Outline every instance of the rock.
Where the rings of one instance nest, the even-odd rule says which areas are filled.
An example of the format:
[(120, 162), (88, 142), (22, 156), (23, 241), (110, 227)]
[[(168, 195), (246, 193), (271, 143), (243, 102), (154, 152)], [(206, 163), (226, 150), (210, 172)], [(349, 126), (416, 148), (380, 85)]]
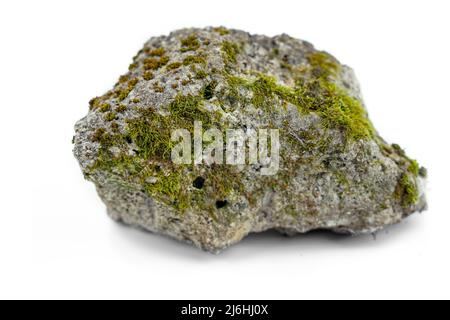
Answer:
[[(397, 145), (390, 145), (381, 138), (368, 118), (357, 81), (352, 70), (327, 53), (315, 50), (312, 44), (283, 35), (272, 38), (223, 28), (183, 29), (166, 36), (151, 38), (133, 60), (128, 73), (122, 76), (111, 91), (91, 100), (89, 114), (76, 124), (74, 153), (86, 178), (94, 183), (112, 218), (130, 225), (173, 237), (214, 253), (238, 242), (250, 233), (274, 229), (289, 235), (320, 229), (349, 234), (373, 233), (427, 207), (424, 190), (426, 172)], [(252, 133), (267, 129), (279, 134), (279, 167), (271, 173), (264, 170), (275, 162), (250, 161), (250, 157), (241, 165), (211, 163), (223, 149), (234, 146), (232, 142), (206, 156), (208, 143), (194, 153), (198, 161), (205, 152), (203, 164), (176, 164), (171, 157), (177, 140), (170, 139), (174, 129), (186, 129), (188, 134), (201, 133), (216, 127), (219, 133), (227, 134), (227, 129), (241, 129), (246, 135), (245, 147), (249, 150)], [(266, 146), (276, 151), (276, 135)], [(202, 123), (202, 132), (194, 121)]]

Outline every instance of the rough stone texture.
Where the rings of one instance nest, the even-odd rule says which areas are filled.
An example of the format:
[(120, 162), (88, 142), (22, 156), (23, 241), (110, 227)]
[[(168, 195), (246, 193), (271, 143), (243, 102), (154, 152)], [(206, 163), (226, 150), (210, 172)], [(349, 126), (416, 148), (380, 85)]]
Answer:
[[(424, 190), (426, 171), (405, 155), (399, 146), (387, 144), (377, 133), (367, 118), (358, 83), (352, 70), (327, 53), (316, 51), (311, 44), (285, 35), (272, 38), (223, 28), (183, 29), (166, 36), (151, 38), (134, 59), (129, 72), (120, 78), (116, 86), (104, 95), (91, 101), (89, 114), (76, 124), (74, 153), (86, 178), (94, 182), (110, 216), (115, 220), (191, 243), (207, 251), (216, 252), (238, 242), (250, 233), (274, 229), (289, 235), (322, 229), (351, 234), (371, 233), (400, 221), (412, 213), (426, 209)], [(170, 130), (180, 126), (191, 130), (193, 120), (203, 120), (208, 127), (249, 129), (280, 128), (281, 158), (280, 170), (276, 176), (261, 176), (259, 166), (249, 165), (239, 168), (227, 166), (177, 166), (170, 162)], [(197, 177), (205, 179), (202, 188), (193, 186)]]

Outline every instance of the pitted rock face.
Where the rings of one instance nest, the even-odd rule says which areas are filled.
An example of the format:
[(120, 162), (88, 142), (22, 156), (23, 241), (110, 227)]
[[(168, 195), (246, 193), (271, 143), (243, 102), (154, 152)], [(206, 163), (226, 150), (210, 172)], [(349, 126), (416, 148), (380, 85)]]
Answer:
[[(110, 216), (119, 221), (188, 242), (208, 251), (217, 252), (237, 242), (250, 233), (274, 229), (287, 234), (303, 233), (316, 229), (325, 229), (341, 233), (357, 234), (374, 232), (426, 207), (424, 184), (426, 172), (397, 145), (389, 145), (379, 135), (368, 118), (357, 81), (352, 70), (327, 53), (318, 51), (309, 43), (283, 35), (272, 38), (223, 28), (181, 29), (169, 35), (150, 39), (112, 90), (91, 100), (89, 114), (77, 123), (74, 152), (87, 179), (94, 182)], [(193, 133), (195, 121), (202, 121), (203, 129), (216, 128), (222, 132), (232, 129), (241, 129), (245, 132), (262, 129), (278, 129), (280, 137), (280, 163), (278, 172), (271, 176), (261, 175), (261, 166), (253, 164), (234, 166), (225, 164), (199, 165), (189, 164), (177, 165), (171, 161), (171, 151), (174, 145), (170, 135), (174, 129), (185, 129)]]

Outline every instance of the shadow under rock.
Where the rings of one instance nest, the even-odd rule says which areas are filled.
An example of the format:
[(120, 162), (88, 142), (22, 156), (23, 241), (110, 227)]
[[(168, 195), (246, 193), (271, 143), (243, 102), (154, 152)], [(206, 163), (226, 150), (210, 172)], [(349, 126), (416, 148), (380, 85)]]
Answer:
[(179, 257), (202, 262), (214, 261), (232, 258), (241, 260), (258, 256), (288, 254), (319, 254), (324, 251), (335, 250), (350, 250), (364, 248), (378, 247), (391, 244), (396, 241), (403, 241), (405, 237), (412, 236), (421, 223), (417, 219), (422, 215), (415, 215), (396, 225), (390, 226), (376, 234), (354, 236), (338, 234), (325, 230), (319, 230), (293, 236), (286, 236), (274, 230), (251, 234), (240, 242), (216, 255), (205, 252), (189, 244), (175, 240), (167, 236), (152, 233), (142, 229), (130, 227), (121, 223), (113, 222), (115, 226), (115, 231), (120, 237), (130, 241), (137, 247), (149, 253), (155, 253), (175, 257)]

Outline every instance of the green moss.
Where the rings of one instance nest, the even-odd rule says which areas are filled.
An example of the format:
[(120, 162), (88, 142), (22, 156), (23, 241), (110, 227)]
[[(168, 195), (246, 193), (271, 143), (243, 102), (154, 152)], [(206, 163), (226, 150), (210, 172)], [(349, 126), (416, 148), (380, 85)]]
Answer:
[(238, 55), (240, 51), (239, 47), (236, 43), (228, 41), (224, 41), (221, 46), (222, 56), (224, 60), (225, 64), (236, 64), (237, 62), (237, 55)]
[(123, 104), (121, 104), (117, 106), (115, 110), (118, 113), (122, 113), (126, 111), (127, 110), (127, 106)]
[(97, 109), (101, 101), (101, 98), (97, 97), (94, 98), (89, 101), (90, 110), (93, 110)]
[(180, 210), (186, 210), (189, 206), (189, 200), (186, 189), (183, 186), (185, 182), (184, 176), (178, 171), (171, 168), (168, 170), (158, 170), (154, 168), (146, 168), (148, 174), (155, 178), (156, 182), (152, 183), (146, 182), (145, 175), (141, 181), (144, 186), (145, 191), (149, 194), (156, 195), (164, 201)]
[(155, 83), (153, 86), (153, 89), (155, 92), (162, 93), (165, 91), (164, 87), (160, 86), (159, 83)]
[(135, 142), (138, 147), (139, 155), (145, 158), (157, 158), (161, 160), (170, 160), (171, 149), (173, 145), (171, 141), (171, 130), (174, 128), (189, 128), (193, 131), (193, 123), (196, 119), (207, 125), (212, 122), (210, 114), (201, 109), (203, 101), (201, 97), (197, 96), (180, 96), (176, 97), (172, 103), (168, 106), (171, 116), (162, 116), (154, 112), (150, 109), (140, 109), (141, 117), (127, 121), (127, 130), (131, 139)]
[(104, 117), (105, 120), (109, 122), (115, 120), (117, 118), (117, 114), (114, 112), (108, 112)]
[(417, 161), (416, 160), (412, 160), (408, 168), (408, 171), (414, 175), (416, 177), (418, 177), (420, 172), (420, 167)]
[(311, 71), (320, 77), (336, 76), (341, 69), (339, 64), (337, 60), (327, 53), (325, 52), (316, 52), (308, 55), (308, 60), (313, 69)]
[(394, 196), (396, 200), (400, 201), (402, 207), (407, 208), (412, 206), (418, 203), (419, 199), (419, 190), (414, 178), (407, 174), (403, 174), (398, 183), (397, 187), (395, 191)]
[(93, 134), (91, 138), (92, 141), (95, 142), (99, 142), (103, 141), (104, 135), (106, 134), (106, 130), (103, 128), (98, 128)]
[(215, 164), (208, 168), (203, 174), (206, 180), (205, 185), (206, 190), (208, 191), (211, 198), (219, 200), (226, 200), (231, 193), (240, 193), (244, 192), (244, 188), (241, 174), (238, 172), (231, 166), (225, 164), (219, 165)]
[(200, 55), (189, 55), (183, 60), (183, 64), (187, 66), (189, 65), (198, 64), (206, 64), (206, 60), (204, 56)]
[(153, 72), (149, 71), (145, 71), (143, 75), (144, 80), (148, 81), (153, 79), (154, 77), (154, 76)]
[(200, 70), (196, 70), (195, 77), (196, 79), (200, 80), (204, 79), (208, 77), (208, 73), (204, 70), (202, 69), (198, 69)]
[(135, 87), (139, 81), (137, 78), (135, 78), (130, 80), (129, 80), (126, 86), (127, 87), (122, 87), (121, 89), (117, 89), (115, 92), (116, 95), (118, 100), (121, 101), (125, 100), (128, 96), (129, 94)]
[(404, 150), (397, 144), (392, 144), (392, 149), (399, 155), (403, 157), (406, 157), (406, 154)]
[(132, 62), (134, 63), (130, 64), (128, 69), (131, 71), (132, 71), (138, 68), (139, 64), (136, 62)]
[(98, 108), (100, 112), (106, 112), (111, 110), (111, 105), (109, 103), (105, 103), (99, 106), (101, 107)]
[(118, 83), (124, 83), (128, 81), (129, 81), (129, 75), (123, 75), (119, 77), (119, 79)]
[(190, 123), (190, 127), (192, 127), (194, 120), (202, 121), (204, 126), (208, 126), (212, 121), (211, 115), (203, 109), (203, 96), (198, 96), (188, 95), (186, 96), (178, 95), (174, 100), (169, 106), (169, 110), (172, 116), (182, 122), (186, 122)]
[[(215, 201), (226, 199), (230, 193), (242, 190), (241, 179), (231, 166), (216, 166), (209, 168), (199, 168), (187, 166), (176, 166), (171, 161), (171, 151), (175, 143), (171, 141), (171, 135), (173, 128), (184, 128), (193, 133), (194, 127), (194, 121), (202, 121), (205, 130), (213, 126), (217, 126), (220, 116), (203, 109), (204, 100), (203, 91), (198, 95), (177, 96), (167, 107), (170, 115), (162, 115), (149, 108), (143, 108), (137, 109), (140, 115), (135, 118), (126, 120), (126, 124), (123, 135), (119, 133), (119, 128), (114, 121), (111, 125), (114, 134), (110, 134), (104, 129), (97, 130), (93, 136), (93, 140), (99, 142), (101, 146), (97, 160), (92, 170), (102, 169), (114, 175), (118, 175), (129, 184), (142, 186), (143, 190), (156, 199), (182, 210), (193, 206), (209, 210), (216, 210), (214, 206)], [(190, 189), (193, 180), (200, 175), (204, 176), (207, 182), (201, 196), (195, 196)], [(110, 148), (114, 146), (126, 151), (131, 143), (136, 154), (132, 155), (123, 153), (118, 155), (111, 152)]]
[(149, 70), (157, 70), (166, 65), (167, 65), (170, 60), (171, 59), (167, 56), (162, 56), (158, 58), (156, 57), (151, 57), (144, 60), (144, 69), (148, 71)]
[(140, 157), (149, 159), (154, 158), (169, 160), (171, 152), (172, 144), (170, 140), (170, 128), (168, 127), (170, 120), (166, 117), (155, 114), (151, 117), (145, 116), (145, 117), (129, 120), (127, 122), (127, 129), (128, 135), (136, 145), (138, 148), (138, 153)]
[[(323, 93), (323, 103), (317, 110), (318, 114), (323, 117), (325, 126), (332, 128), (340, 129), (344, 131), (348, 139), (352, 140), (356, 140), (372, 138), (375, 136), (375, 129), (370, 121), (366, 112), (360, 101), (355, 98), (350, 96), (342, 89), (333, 83), (322, 83)], [(317, 108), (316, 106), (312, 106), (313, 110)]]
[(347, 190), (348, 190), (349, 186), (350, 188), (350, 183), (348, 179), (346, 174), (344, 172), (340, 171), (335, 171), (334, 174), (334, 176), (336, 180), (339, 185), (340, 186)]
[(199, 49), (201, 45), (196, 34), (193, 34), (181, 40), (181, 52), (195, 51)]
[(168, 64), (166, 67), (166, 69), (170, 71), (173, 70), (179, 69), (183, 64), (180, 62), (175, 62)]
[(159, 56), (157, 57), (161, 57), (164, 56), (166, 52), (164, 48), (160, 47), (161, 48), (158, 48), (151, 50), (148, 51), (148, 55), (154, 57)]
[(255, 80), (249, 80), (234, 76), (226, 75), (229, 87), (230, 95), (246, 104), (249, 101), (242, 101), (243, 97), (239, 94), (239, 88), (243, 88), (252, 92), (252, 97), (250, 102), (255, 106), (272, 112), (275, 99), (287, 102), (296, 106), (301, 113), (315, 112), (321, 117), (324, 126), (331, 129), (337, 129), (343, 132), (348, 141), (352, 141), (362, 139), (366, 139), (374, 137), (375, 131), (371, 123), (363, 106), (357, 99), (350, 96), (342, 89), (333, 83), (328, 81), (324, 78), (316, 78), (308, 82), (298, 82), (295, 87), (290, 87), (278, 84), (275, 78), (262, 74), (258, 74)]
[(111, 123), (111, 128), (114, 133), (119, 133), (120, 129), (119, 131), (119, 126), (117, 122), (116, 123), (115, 121)]
[(213, 28), (213, 31), (217, 33), (222, 36), (227, 35), (231, 32), (226, 28), (224, 27), (215, 27), (217, 28)]

